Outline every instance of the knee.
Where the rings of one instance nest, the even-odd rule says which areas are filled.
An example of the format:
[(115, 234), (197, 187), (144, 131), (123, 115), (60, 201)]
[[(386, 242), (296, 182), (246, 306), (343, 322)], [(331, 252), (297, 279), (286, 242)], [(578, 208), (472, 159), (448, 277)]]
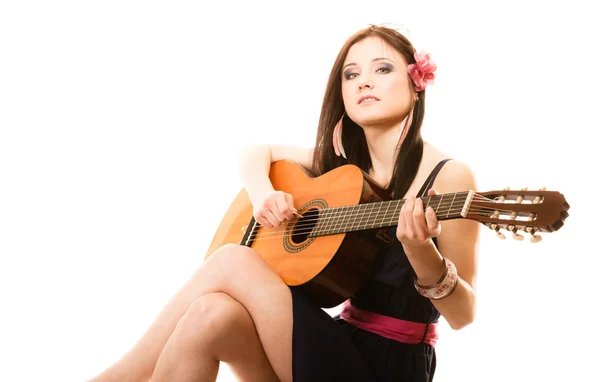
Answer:
[(265, 263), (261, 256), (254, 250), (246, 246), (234, 244), (225, 244), (219, 248), (210, 256), (208, 260), (217, 262), (229, 269), (233, 267), (244, 269), (248, 269), (249, 266), (259, 263)]
[(225, 293), (210, 293), (196, 299), (190, 306), (187, 311), (177, 324), (177, 329), (178, 335), (182, 338), (185, 343), (194, 347), (202, 346), (211, 347), (218, 341), (229, 334), (235, 333), (242, 325), (247, 325), (247, 321), (251, 320), (247, 311), (242, 305)]
[(241, 245), (237, 244), (227, 243), (217, 249), (212, 256), (219, 257), (245, 257), (249, 255), (257, 255), (254, 250), (246, 246)]

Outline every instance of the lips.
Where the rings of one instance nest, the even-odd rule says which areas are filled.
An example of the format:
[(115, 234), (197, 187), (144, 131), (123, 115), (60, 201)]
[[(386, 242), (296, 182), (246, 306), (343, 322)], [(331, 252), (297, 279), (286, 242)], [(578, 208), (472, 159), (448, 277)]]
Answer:
[(371, 95), (365, 95), (367, 96), (360, 97), (357, 103), (359, 104), (376, 102), (380, 100), (376, 97)]

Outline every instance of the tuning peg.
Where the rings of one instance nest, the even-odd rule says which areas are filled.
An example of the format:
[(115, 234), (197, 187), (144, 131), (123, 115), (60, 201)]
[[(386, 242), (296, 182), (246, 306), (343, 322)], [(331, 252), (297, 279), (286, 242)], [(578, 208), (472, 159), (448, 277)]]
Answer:
[(500, 227), (496, 224), (491, 224), (490, 223), (489, 228), (495, 231), (498, 238), (505, 240), (506, 238), (504, 234), (500, 232)]
[(542, 236), (534, 234), (532, 234), (532, 236), (530, 238), (530, 242), (533, 243), (537, 243), (541, 241), (542, 240)]
[(532, 243), (537, 243), (541, 241), (542, 240), (542, 236), (538, 235), (536, 235), (536, 228), (534, 227), (526, 227), (526, 231), (531, 234), (530, 241)]
[(521, 189), (521, 191), (525, 191), (528, 190), (528, 187), (525, 187)]
[(545, 186), (541, 188), (540, 191), (546, 191), (546, 187)]
[(509, 230), (507, 231), (513, 232), (513, 239), (520, 241), (524, 239), (524, 236), (518, 233), (518, 229), (513, 225), (509, 225), (507, 229)]

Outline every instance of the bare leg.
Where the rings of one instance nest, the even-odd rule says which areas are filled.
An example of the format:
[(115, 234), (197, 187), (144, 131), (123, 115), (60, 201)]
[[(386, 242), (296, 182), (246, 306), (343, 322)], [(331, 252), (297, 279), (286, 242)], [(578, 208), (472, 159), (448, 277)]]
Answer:
[(278, 379), (267, 358), (250, 315), (244, 307), (231, 297), (223, 293), (209, 293), (195, 300), (187, 312), (179, 322), (159, 358), (151, 382), (174, 381), (187, 382), (216, 381), (220, 361), (227, 363), (240, 381), (276, 382)]
[(171, 299), (142, 337), (120, 360), (91, 381), (147, 382), (151, 377), (160, 354), (179, 321), (198, 297), (215, 292), (224, 292), (244, 306), (251, 316), (268, 359), (280, 379), (284, 381), (291, 381), (291, 345), (292, 323), (292, 303), (289, 289), (256, 252), (246, 247), (234, 245), (226, 245), (213, 254), (192, 276), (188, 281)]

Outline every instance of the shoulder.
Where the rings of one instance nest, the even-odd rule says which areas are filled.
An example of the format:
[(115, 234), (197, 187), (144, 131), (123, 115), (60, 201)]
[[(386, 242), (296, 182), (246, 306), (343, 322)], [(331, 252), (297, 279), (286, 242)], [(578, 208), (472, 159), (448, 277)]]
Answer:
[(455, 159), (433, 146), (428, 144), (429, 157), (437, 163), (445, 159), (449, 159), (440, 170), (435, 180), (433, 187), (438, 193), (472, 190), (476, 190), (476, 182), (475, 175), (470, 165), (460, 160)]

